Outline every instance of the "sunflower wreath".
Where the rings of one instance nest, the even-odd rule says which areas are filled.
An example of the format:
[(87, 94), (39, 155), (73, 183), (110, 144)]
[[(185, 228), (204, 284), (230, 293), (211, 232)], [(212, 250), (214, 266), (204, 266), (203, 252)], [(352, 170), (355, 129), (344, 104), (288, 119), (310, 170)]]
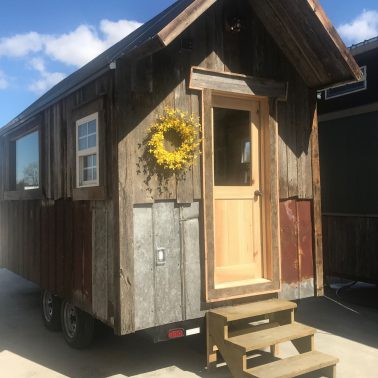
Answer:
[[(199, 148), (201, 141), (200, 137), (201, 127), (198, 121), (198, 118), (194, 116), (176, 109), (169, 108), (165, 108), (164, 112), (149, 129), (149, 139), (147, 143), (149, 153), (151, 154), (158, 166), (164, 170), (173, 172), (184, 171), (193, 165), (193, 163), (200, 153)], [(173, 150), (168, 150), (167, 147), (170, 144)]]

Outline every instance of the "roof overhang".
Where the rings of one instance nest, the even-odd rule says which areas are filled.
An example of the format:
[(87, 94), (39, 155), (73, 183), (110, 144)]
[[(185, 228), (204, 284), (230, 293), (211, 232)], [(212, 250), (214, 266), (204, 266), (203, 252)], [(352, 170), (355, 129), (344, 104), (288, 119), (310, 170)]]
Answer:
[(296, 68), (309, 87), (319, 89), (337, 84), (358, 80), (362, 77), (362, 72), (325, 13), (318, 0), (263, 0), (249, 0), (253, 9), (288, 59)]
[[(317, 0), (244, 0), (249, 2), (254, 11), (283, 52), (310, 88), (320, 89), (334, 85), (361, 79), (362, 74), (350, 51), (346, 47)], [(0, 135), (17, 125), (26, 121), (41, 111), (86, 83), (103, 74), (109, 70), (109, 63), (123, 57), (135, 59), (154, 53), (166, 47), (181, 34), (204, 13), (219, 0), (180, 0), (145, 24), (95, 59), (59, 83), (8, 124), (0, 130)]]
[[(316, 89), (321, 89), (332, 85), (359, 80), (362, 76), (359, 66), (325, 13), (318, 0), (248, 0), (251, 6), (267, 30), (309, 87)], [(186, 9), (160, 31), (157, 35), (163, 46), (167, 46), (218, 0), (194, 0)]]

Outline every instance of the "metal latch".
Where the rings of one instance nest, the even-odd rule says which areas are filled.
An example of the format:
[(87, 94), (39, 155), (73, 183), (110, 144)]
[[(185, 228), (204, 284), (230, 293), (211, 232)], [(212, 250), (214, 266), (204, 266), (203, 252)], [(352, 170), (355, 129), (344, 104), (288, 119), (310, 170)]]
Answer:
[(263, 192), (259, 190), (257, 190), (254, 192), (254, 196), (257, 197), (262, 197), (263, 196)]

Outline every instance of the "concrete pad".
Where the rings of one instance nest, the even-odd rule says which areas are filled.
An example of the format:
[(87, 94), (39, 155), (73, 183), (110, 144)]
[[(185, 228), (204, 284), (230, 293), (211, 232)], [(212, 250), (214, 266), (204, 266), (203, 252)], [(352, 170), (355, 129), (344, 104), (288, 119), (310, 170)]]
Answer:
[[(139, 335), (116, 337), (106, 327), (99, 327), (99, 335), (90, 349), (82, 351), (70, 349), (65, 343), (61, 334), (47, 331), (42, 324), (39, 307), (39, 289), (34, 285), (1, 268), (0, 271), (0, 378), (63, 377), (97, 378), (104, 377), (152, 377), (182, 378), (199, 377), (228, 378), (232, 377), (225, 365), (212, 372), (207, 372), (205, 368), (205, 346), (203, 336), (196, 336), (160, 344), (154, 344)], [(335, 298), (306, 299), (300, 302), (296, 320), (320, 329), (315, 342), (318, 350), (340, 357), (337, 376), (345, 378), (372, 378), (377, 376), (378, 356), (378, 311), (366, 307), (354, 306), (352, 311), (333, 301)], [(282, 357), (294, 352), (292, 345), (286, 342), (281, 348)]]

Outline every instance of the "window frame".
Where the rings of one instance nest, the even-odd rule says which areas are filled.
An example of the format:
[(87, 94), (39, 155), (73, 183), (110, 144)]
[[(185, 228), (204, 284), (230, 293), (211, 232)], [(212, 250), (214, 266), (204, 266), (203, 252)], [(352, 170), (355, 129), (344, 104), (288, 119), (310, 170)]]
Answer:
[[(109, 163), (109, 158), (106, 153), (107, 149), (111, 149), (111, 138), (108, 134), (111, 129), (106, 127), (109, 123), (107, 108), (107, 98), (103, 95), (79, 104), (72, 108), (68, 116), (68, 122), (69, 126), (67, 130), (67, 157), (69, 180), (70, 184), (68, 190), (67, 196), (72, 197), (73, 201), (77, 201), (96, 200), (100, 201), (107, 200), (110, 192), (109, 186), (112, 167)], [(76, 122), (95, 113), (98, 113), (98, 122), (97, 126), (98, 138), (98, 147), (97, 168), (98, 186), (89, 186), (77, 187), (76, 147), (77, 141), (76, 132)]]
[[(40, 118), (38, 118), (33, 120), (26, 124), (22, 124), (8, 133), (4, 135), (4, 154), (5, 160), (3, 176), (4, 188), (4, 200), (16, 200), (39, 199), (43, 199), (43, 169), (44, 165), (42, 152), (43, 148), (43, 138)], [(34, 132), (38, 133), (38, 144), (39, 164), (39, 187), (34, 189), (22, 190), (17, 189), (16, 184), (16, 141)]]
[[(76, 155), (76, 188), (79, 189), (85, 188), (98, 187), (100, 184), (99, 176), (100, 178), (99, 153), (99, 117), (98, 112), (95, 112), (77, 120), (75, 123)], [(79, 129), (81, 125), (91, 122), (91, 121), (95, 120), (96, 124), (96, 146), (94, 147), (87, 148), (83, 150), (79, 150)], [(93, 155), (96, 155), (96, 180), (84, 181), (83, 176), (84, 169), (82, 162), (84, 157)], [(87, 138), (89, 136), (87, 133)]]

